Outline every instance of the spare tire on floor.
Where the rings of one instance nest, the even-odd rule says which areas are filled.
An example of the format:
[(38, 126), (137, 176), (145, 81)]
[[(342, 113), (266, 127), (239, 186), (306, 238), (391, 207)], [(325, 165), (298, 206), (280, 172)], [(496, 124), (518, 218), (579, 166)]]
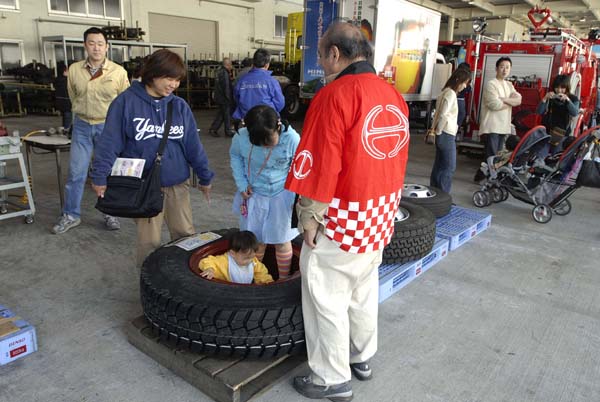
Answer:
[(434, 214), (436, 218), (442, 217), (446, 215), (450, 212), (452, 204), (452, 198), (449, 194), (436, 187), (417, 184), (405, 184), (402, 193), (402, 199), (408, 201), (426, 208)]
[[(229, 243), (228, 236), (236, 229), (213, 231), (224, 237), (188, 251), (174, 244), (169, 244), (158, 249), (145, 260), (142, 269), (140, 283), (142, 307), (146, 318), (152, 326), (153, 330), (161, 339), (179, 347), (188, 348), (195, 352), (205, 354), (209, 353), (231, 356), (269, 357), (304, 352), (305, 346), (301, 301), (301, 287), (299, 273), (289, 279), (265, 285), (246, 285), (206, 279), (199, 276), (197, 268), (199, 260), (205, 256), (221, 254), (228, 250)], [(301, 241), (293, 241), (294, 254), (291, 273), (297, 273)], [(268, 247), (264, 262), (270, 270), (277, 265), (268, 260), (274, 260), (274, 251)], [(271, 272), (275, 280), (278, 274)]]
[(423, 207), (407, 201), (402, 197), (400, 204), (399, 210), (396, 218), (394, 234), (390, 242), (383, 251), (383, 257), (382, 264), (391, 264), (404, 263), (422, 258), (431, 252), (435, 241), (436, 227), (435, 217), (432, 212)]

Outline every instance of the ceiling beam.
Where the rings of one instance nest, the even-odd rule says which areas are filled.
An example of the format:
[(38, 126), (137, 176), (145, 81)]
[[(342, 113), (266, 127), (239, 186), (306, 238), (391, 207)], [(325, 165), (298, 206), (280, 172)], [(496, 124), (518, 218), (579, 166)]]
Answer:
[(596, 0), (581, 0), (584, 5), (587, 6), (594, 16), (595, 20), (600, 20), (600, 1)]

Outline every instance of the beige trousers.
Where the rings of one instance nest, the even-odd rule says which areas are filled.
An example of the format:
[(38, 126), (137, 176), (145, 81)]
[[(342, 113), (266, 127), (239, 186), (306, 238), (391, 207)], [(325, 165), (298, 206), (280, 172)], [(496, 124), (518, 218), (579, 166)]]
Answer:
[(302, 304), (309, 365), (312, 371), (312, 380), (317, 385), (332, 385), (348, 382), (351, 378), (350, 363), (354, 363), (367, 361), (375, 354), (377, 347), (378, 281), (378, 269), (382, 259), (382, 251), (359, 254), (353, 254), (344, 251), (320, 232), (317, 237), (317, 246), (313, 249), (303, 244), (300, 259), (300, 267), (302, 275)]
[(171, 240), (175, 240), (179, 238), (191, 235), (195, 233), (193, 224), (189, 188), (189, 180), (173, 186), (162, 188), (164, 198), (163, 211), (158, 215), (152, 218), (143, 218), (135, 219), (137, 227), (137, 237), (136, 266), (140, 268), (146, 256), (161, 245), (161, 232), (163, 219), (166, 221)]

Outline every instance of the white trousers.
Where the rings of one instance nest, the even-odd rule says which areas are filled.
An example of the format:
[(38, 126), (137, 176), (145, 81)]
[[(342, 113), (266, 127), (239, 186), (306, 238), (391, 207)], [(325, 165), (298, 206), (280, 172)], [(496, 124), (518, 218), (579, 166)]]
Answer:
[(300, 264), (302, 283), (302, 307), (309, 365), (312, 371), (312, 381), (318, 385), (333, 385), (347, 382), (352, 378), (349, 364), (367, 361), (375, 354), (377, 347), (378, 281), (378, 268), (382, 260), (382, 250), (360, 254), (353, 254), (344, 251), (320, 232), (317, 237), (317, 246), (313, 249), (303, 244), (300, 259)]

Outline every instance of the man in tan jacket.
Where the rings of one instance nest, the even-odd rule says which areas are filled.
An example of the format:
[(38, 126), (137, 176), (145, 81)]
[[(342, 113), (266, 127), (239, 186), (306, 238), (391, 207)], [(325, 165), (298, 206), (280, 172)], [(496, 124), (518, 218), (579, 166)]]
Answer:
[(521, 95), (516, 91), (511, 83), (505, 79), (509, 76), (512, 65), (511, 59), (507, 57), (500, 57), (496, 63), (496, 77), (487, 83), (484, 90), (481, 108), (480, 123), (480, 134), (487, 134), (486, 151), (486, 161), (489, 156), (496, 155), (503, 147), (506, 136), (511, 134), (511, 130), (512, 108), (521, 104)]
[[(106, 58), (108, 47), (106, 35), (100, 28), (92, 27), (84, 32), (84, 44), (88, 57), (84, 60), (70, 65), (68, 72), (68, 91), (75, 117), (73, 125), (70, 154), (69, 174), (65, 188), (65, 203), (62, 214), (57, 223), (51, 230), (56, 234), (61, 234), (81, 223), (81, 202), (90, 162), (95, 142), (104, 129), (104, 123), (108, 108), (114, 98), (129, 87), (126, 70)], [(105, 216), (105, 225), (110, 230), (118, 230), (120, 226), (118, 219), (110, 216)]]

